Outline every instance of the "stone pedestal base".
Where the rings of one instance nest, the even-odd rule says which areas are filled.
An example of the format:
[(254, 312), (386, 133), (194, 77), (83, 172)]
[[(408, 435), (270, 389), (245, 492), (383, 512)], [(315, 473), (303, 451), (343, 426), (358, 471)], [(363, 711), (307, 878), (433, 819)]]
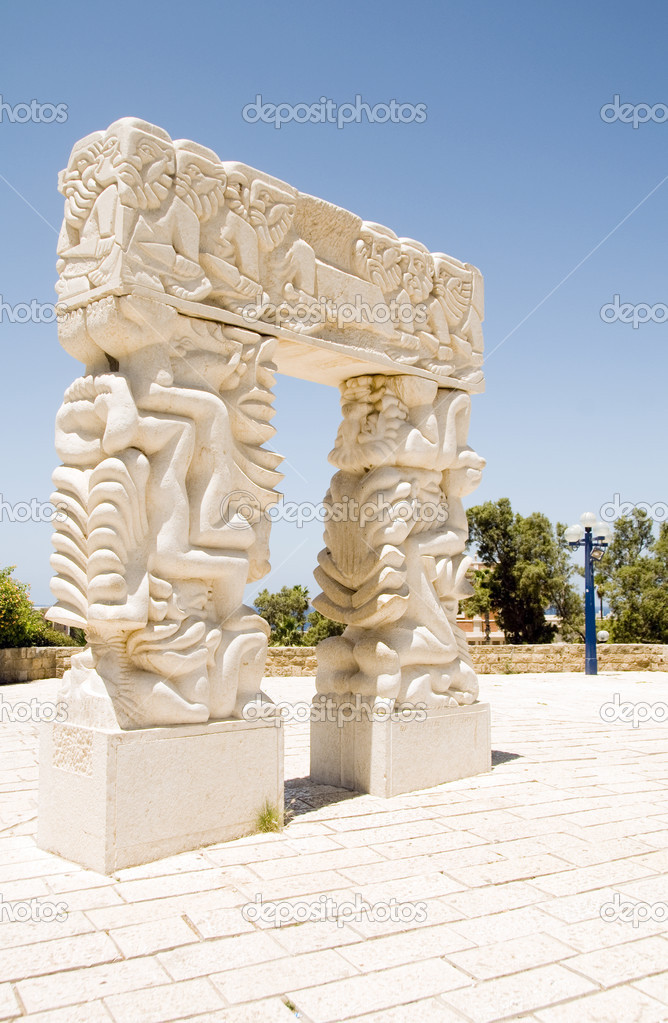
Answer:
[(104, 874), (210, 844), (237, 838), (256, 830), (256, 817), (266, 802), (283, 812), (283, 728), (278, 720), (262, 722), (228, 721), (125, 731), (104, 731), (71, 724), (50, 723), (42, 726), (40, 756), (38, 846)]
[(342, 714), (318, 714), (319, 703), (315, 702), (311, 725), (311, 780), (317, 783), (342, 787), (383, 797), (388, 797), (491, 771), (490, 706), (485, 704), (425, 711), (422, 720), (418, 714), (412, 721), (390, 716), (384, 719), (374, 719), (371, 705), (367, 704), (368, 713), (360, 712), (357, 702), (354, 720), (348, 720), (346, 710), (352, 705), (343, 698), (330, 697), (330, 707), (341, 706)]

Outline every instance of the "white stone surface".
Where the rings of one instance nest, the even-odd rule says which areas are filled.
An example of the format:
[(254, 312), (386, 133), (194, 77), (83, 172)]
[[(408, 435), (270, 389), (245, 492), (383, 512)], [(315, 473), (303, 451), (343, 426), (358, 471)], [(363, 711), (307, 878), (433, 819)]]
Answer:
[(352, 379), (342, 390), (343, 421), (330, 460), (338, 469), (324, 503), (330, 512), (325, 523), (325, 544), (314, 576), (324, 590), (313, 602), (321, 613), (348, 626), (342, 636), (329, 638), (317, 646), (319, 693), (348, 693), (435, 708), (474, 703), (479, 687), (465, 637), (456, 622), (459, 600), (473, 592), (465, 574), (472, 561), (464, 553), (468, 532), (462, 497), (477, 487), (485, 461), (466, 444), (471, 398), (459, 391), (438, 389), (436, 383), (405, 376), (377, 376)]
[[(103, 876), (35, 848), (37, 771), (37, 724), (5, 713), (0, 736), (0, 883), (5, 911), (28, 901), (68, 905), (65, 921), (3, 922), (0, 928), (0, 1015), (33, 1023), (92, 1023), (182, 1016), (209, 1023), (295, 1023), (284, 998), (315, 1023), (328, 1018), (380, 1022), (524, 1019), (553, 1023), (662, 1021), (668, 1018), (667, 921), (601, 918), (601, 910), (618, 895), (625, 906), (661, 907), (668, 899), (665, 723), (604, 722), (599, 709), (617, 692), (623, 702), (668, 703), (668, 672), (605, 672), (586, 680), (580, 673), (481, 676), (481, 700), (493, 703), (493, 772), (388, 800), (308, 783), (308, 725), (297, 715), (285, 722), (287, 799), (296, 814), (281, 834), (257, 835)], [(360, 895), (373, 907), (428, 905), (426, 919), (388, 919), (316, 920), (282, 927), (247, 921), (241, 910), (261, 894), (265, 902), (318, 907), (324, 895), (340, 910)], [(312, 678), (266, 678), (263, 687), (275, 701), (309, 705), (316, 689)], [(58, 699), (54, 680), (2, 687), (5, 710), (36, 700), (41, 707)], [(241, 1005), (211, 1010), (211, 991), (232, 988), (241, 970), (246, 981)], [(355, 971), (343, 980), (341, 963)], [(263, 994), (275, 982), (281, 994)], [(305, 968), (295, 977), (294, 958)]]
[(311, 724), (311, 754), (310, 777), (314, 783), (346, 788), (376, 796), (389, 797), (485, 773), (491, 770), (490, 706), (480, 703), (467, 707), (432, 709), (423, 713), (411, 711), (406, 716), (392, 711), (389, 704), (384, 705), (387, 715), (377, 716), (383, 704), (355, 703), (344, 698), (334, 704), (331, 719), (318, 720), (316, 703)]
[(40, 750), (39, 823), (38, 846), (104, 874), (218, 842), (234, 839), (257, 831), (257, 817), (267, 803), (283, 814), (283, 732), (280, 720), (268, 722), (227, 721), (196, 725), (111, 732), (67, 723), (43, 723)]
[[(447, 689), (459, 703), (475, 700), (475, 678), (453, 621), (453, 603), (464, 592), (462, 552), (467, 530), (460, 497), (476, 484), (484, 461), (465, 445), (470, 391), (482, 389), (482, 277), (476, 268), (395, 233), (245, 165), (221, 161), (214, 152), (138, 119), (124, 118), (76, 143), (59, 182), (66, 208), (58, 245), (59, 341), (87, 369), (68, 389), (57, 417), (56, 446), (64, 464), (54, 473), (54, 501), (63, 514), (54, 537), (53, 621), (86, 628), (90, 648), (74, 658), (63, 687), (72, 720), (102, 728), (138, 728), (243, 716), (244, 706), (259, 697), (268, 627), (243, 601), (244, 586), (268, 573), (268, 509), (277, 502), (278, 456), (262, 447), (271, 437), (273, 371), (277, 368), (342, 387), (344, 420), (332, 461), (340, 468), (328, 499), (388, 496), (393, 506), (407, 496), (438, 506), (439, 517), (410, 529), (387, 519), (330, 530), (334, 555), (322, 601), (352, 627), (335, 655), (363, 668), (371, 646), (388, 674), (402, 673), (401, 685), (435, 694)], [(338, 548), (368, 542), (368, 532), (379, 571), (370, 577), (362, 549), (344, 566)], [(427, 627), (415, 642), (408, 637), (428, 604)], [(340, 583), (350, 590), (354, 612), (335, 598)]]
[[(251, 705), (270, 702), (261, 690), (269, 627), (243, 600), (245, 586), (269, 573), (269, 510), (278, 500), (280, 456), (264, 447), (273, 435), (271, 390), (276, 369), (342, 388), (343, 421), (331, 459), (338, 469), (325, 503), (376, 507), (370, 522), (356, 510), (342, 523), (334, 506), (317, 577), (324, 590), (315, 605), (348, 628), (343, 636), (322, 644), (318, 691), (359, 694), (438, 709), (474, 705), (478, 683), (456, 620), (457, 601), (467, 593), (466, 520), (461, 499), (477, 485), (485, 461), (466, 444), (471, 393), (482, 390), (483, 279), (476, 268), (405, 237), (242, 164), (221, 161), (215, 152), (136, 118), (124, 118), (76, 143), (59, 181), (66, 207), (58, 244), (59, 341), (86, 369), (67, 389), (56, 422), (55, 504), (59, 511), (55, 539), (52, 621), (85, 628), (89, 646), (73, 657), (60, 692), (67, 709), (74, 761), (89, 756), (93, 776), (60, 770), (45, 746), (44, 787), (64, 810), (71, 802), (82, 842), (67, 835), (67, 814), (52, 815), (50, 795), (42, 803), (44, 841), (100, 864), (155, 857), (176, 837), (168, 830), (164, 838), (147, 808), (180, 785), (168, 749), (197, 765), (187, 788), (198, 825), (190, 827), (190, 849), (220, 830), (216, 805), (196, 795), (210, 784), (200, 754), (215, 735), (234, 735), (214, 722), (247, 719)], [(162, 746), (150, 740), (155, 728), (195, 726), (182, 746), (174, 731)], [(258, 789), (275, 786), (274, 756), (256, 765)], [(244, 801), (222, 814), (232, 831), (248, 818)], [(168, 782), (154, 778), (163, 751)], [(80, 815), (90, 805), (93, 838)], [(221, 798), (231, 798), (234, 786), (226, 777)], [(453, 765), (433, 780), (458, 776)], [(385, 757), (382, 740), (372, 763)]]

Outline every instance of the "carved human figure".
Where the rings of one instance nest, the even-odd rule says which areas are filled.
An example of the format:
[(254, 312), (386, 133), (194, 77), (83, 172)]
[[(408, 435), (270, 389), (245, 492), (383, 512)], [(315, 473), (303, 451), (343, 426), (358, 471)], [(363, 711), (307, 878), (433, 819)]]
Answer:
[(251, 183), (249, 219), (257, 233), (261, 257), (261, 273), (264, 286), (272, 302), (303, 303), (315, 304), (316, 286), (315, 279), (316, 275), (315, 254), (310, 245), (291, 231), (296, 208), (295, 197), (281, 188), (258, 177)]
[(354, 246), (353, 265), (359, 276), (377, 286), (388, 306), (395, 333), (390, 346), (386, 349), (393, 359), (401, 364), (408, 365), (416, 363), (420, 357), (420, 340), (415, 333), (416, 314), (412, 299), (406, 287), (407, 281), (412, 288), (414, 275), (409, 270), (409, 253), (402, 253), (402, 241), (389, 229), (371, 222), (363, 222), (359, 236)]
[[(143, 261), (153, 264), (147, 250), (138, 253), (131, 244), (139, 222), (153, 221), (172, 191), (175, 168), (175, 159), (171, 138), (160, 129), (136, 119), (126, 118), (111, 125), (102, 138), (89, 137), (92, 142), (82, 149), (82, 143), (75, 147), (60, 185), (67, 198), (64, 226), (58, 246), (60, 279), (59, 294), (63, 298), (110, 283), (118, 283), (122, 280), (162, 287), (158, 273), (140, 269)], [(89, 194), (89, 203), (75, 215), (73, 198), (76, 191), (82, 196)], [(139, 241), (145, 240), (147, 227), (139, 230)]]
[(57, 473), (56, 483), (71, 505), (77, 499), (76, 530), (69, 519), (57, 531), (54, 592), (59, 601), (50, 617), (87, 626), (91, 648), (73, 661), (71, 699), (110, 700), (117, 719), (125, 728), (239, 715), (247, 701), (259, 692), (269, 628), (242, 600), (245, 584), (268, 570), (267, 533), (261, 516), (251, 522), (229, 500), (233, 493), (255, 499), (260, 513), (276, 501), (277, 457), (259, 447), (271, 433), (271, 342), (241, 331), (241, 338), (212, 325), (178, 316), (179, 335), (170, 347), (161, 342), (119, 353), (119, 371), (80, 379), (68, 390), (57, 421), (58, 449), (65, 464)]
[(481, 298), (475, 292), (481, 290), (481, 280), (479, 272), (469, 264), (464, 264), (442, 253), (433, 253), (434, 285), (428, 304), (435, 321), (444, 324), (443, 333), (438, 335), (441, 342), (434, 358), (424, 360), (421, 364), (439, 374), (446, 372), (452, 376), (473, 383), (482, 379), (483, 343), (481, 320)]
[[(466, 593), (464, 551), (468, 529), (460, 498), (467, 486), (476, 486), (484, 461), (465, 444), (470, 398), (461, 392), (441, 390), (431, 381), (409, 376), (355, 378), (342, 387), (343, 423), (329, 461), (341, 467), (324, 502), (331, 512), (325, 531), (326, 549), (321, 553), (316, 578), (324, 590), (313, 603), (324, 615), (347, 624), (344, 634), (319, 643), (317, 688), (320, 693), (357, 693), (369, 697), (436, 706), (474, 702), (478, 685), (463, 638), (456, 625), (457, 603)], [(340, 522), (341, 507), (359, 509), (359, 520)]]

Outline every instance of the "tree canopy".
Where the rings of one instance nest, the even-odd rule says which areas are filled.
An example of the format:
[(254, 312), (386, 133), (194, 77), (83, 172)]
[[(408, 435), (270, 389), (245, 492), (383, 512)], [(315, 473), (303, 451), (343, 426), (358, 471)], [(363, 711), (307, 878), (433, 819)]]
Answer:
[(255, 601), (256, 610), (271, 626), (270, 646), (312, 646), (331, 635), (339, 635), (346, 627), (342, 624), (334, 622), (314, 610), (307, 614), (309, 606), (309, 593), (306, 587), (299, 585), (291, 587), (283, 586), (280, 591), (272, 593), (265, 588), (258, 595)]
[(85, 640), (83, 632), (76, 629), (76, 639), (53, 628), (34, 607), (29, 595), (29, 586), (13, 577), (16, 565), (0, 569), (0, 648), (11, 648), (31, 646), (56, 646), (81, 645)]
[(658, 538), (654, 535), (652, 519), (643, 511), (634, 510), (632, 515), (619, 517), (615, 522), (613, 538), (603, 559), (598, 563), (595, 580), (598, 589), (608, 601), (611, 613), (609, 629), (612, 641), (622, 643), (668, 643), (668, 523), (661, 523)]
[(470, 532), (469, 546), (474, 546), (486, 570), (478, 572), (474, 581), (475, 595), (463, 605), (467, 613), (479, 614), (492, 610), (508, 641), (515, 644), (552, 642), (557, 630), (554, 625), (546, 621), (545, 614), (551, 607), (561, 620), (561, 632), (566, 640), (582, 635), (582, 599), (570, 582), (575, 570), (570, 560), (568, 546), (563, 537), (564, 525), (558, 524), (554, 528), (546, 516), (537, 512), (525, 517), (513, 512), (510, 499), (502, 498), (495, 502), (490, 501), (472, 508), (467, 512)]

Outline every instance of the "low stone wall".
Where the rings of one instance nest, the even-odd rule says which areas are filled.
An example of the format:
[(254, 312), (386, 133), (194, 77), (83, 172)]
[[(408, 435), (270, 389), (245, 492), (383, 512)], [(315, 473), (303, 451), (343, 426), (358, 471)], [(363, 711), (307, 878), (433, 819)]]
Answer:
[[(535, 645), (501, 645), (491, 646), (477, 645), (470, 648), (474, 666), (479, 674), (495, 673), (548, 672), (584, 672), (585, 644), (554, 643)], [(668, 646), (656, 644), (599, 644), (597, 649), (598, 667), (600, 671), (649, 670), (668, 671)]]
[(272, 677), (289, 676), (315, 676), (317, 667), (316, 654), (316, 647), (301, 646), (297, 647), (287, 647), (269, 646), (265, 674)]
[(56, 664), (55, 677), (62, 678), (66, 670), (70, 669), (72, 655), (84, 648), (61, 647), (56, 649)]
[[(585, 644), (554, 643), (535, 645), (471, 645), (469, 649), (477, 673), (584, 672)], [(668, 646), (657, 644), (600, 644), (597, 649), (599, 671), (647, 670), (668, 671)], [(305, 676), (316, 675), (317, 664), (315, 647), (270, 647), (267, 660), (266, 676)]]
[(77, 648), (67, 647), (24, 647), (0, 649), (0, 683), (29, 682), (57, 676), (57, 666), (59, 657), (66, 656), (68, 668), (70, 654)]
[[(479, 674), (541, 672), (584, 672), (584, 644), (555, 643), (535, 645), (470, 645), (470, 651), (475, 669)], [(0, 650), (0, 682), (23, 682), (55, 677), (61, 678), (70, 665), (71, 655), (81, 648), (69, 647), (34, 647)], [(600, 644), (598, 648), (598, 668), (602, 671), (647, 670), (668, 671), (668, 646), (656, 644)], [(270, 677), (293, 676), (315, 676), (317, 668), (316, 647), (269, 647), (265, 674)]]

